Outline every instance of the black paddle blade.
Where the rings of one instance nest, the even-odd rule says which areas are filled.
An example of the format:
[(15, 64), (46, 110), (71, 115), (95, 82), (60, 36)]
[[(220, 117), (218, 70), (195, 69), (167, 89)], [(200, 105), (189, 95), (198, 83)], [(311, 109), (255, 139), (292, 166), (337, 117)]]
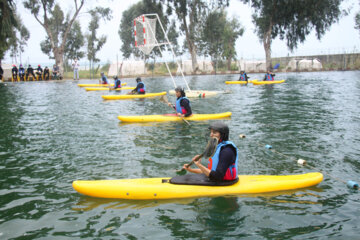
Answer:
[(210, 138), (204, 151), (203, 156), (206, 158), (212, 157), (214, 154), (216, 150), (218, 143), (218, 139), (216, 138)]

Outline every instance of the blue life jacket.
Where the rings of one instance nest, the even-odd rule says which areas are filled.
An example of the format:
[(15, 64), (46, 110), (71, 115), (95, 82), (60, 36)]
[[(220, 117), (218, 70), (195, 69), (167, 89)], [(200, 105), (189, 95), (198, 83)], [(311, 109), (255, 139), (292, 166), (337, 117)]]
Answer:
[(219, 143), (216, 149), (215, 153), (213, 157), (209, 159), (208, 169), (213, 170), (211, 171), (216, 171), (217, 166), (219, 162), (219, 158), (220, 152), (222, 147), (229, 145), (231, 145), (235, 148), (236, 152), (236, 159), (234, 164), (233, 164), (228, 168), (224, 177), (223, 180), (233, 180), (237, 178), (238, 178), (238, 154), (238, 150), (236, 146), (230, 141), (226, 141)]
[(247, 81), (245, 73), (244, 74), (240, 74), (240, 80), (245, 81)]
[(120, 79), (117, 78), (115, 81), (114, 86), (116, 88), (121, 88), (121, 83)]
[(109, 83), (107, 77), (106, 76), (102, 76), (102, 84), (108, 84)]
[(19, 74), (25, 74), (25, 69), (24, 68), (20, 68), (19, 70)]
[(145, 84), (142, 82), (138, 82), (138, 84), (136, 85), (143, 84), (143, 87), (142, 88), (138, 88), (137, 92), (140, 93), (145, 93), (146, 89), (145, 88)]
[(274, 81), (274, 77), (270, 74), (266, 74), (266, 80), (270, 81)]
[[(185, 108), (180, 105), (182, 99), (187, 99), (188, 101), (188, 98), (186, 97), (180, 97), (180, 98), (176, 100), (176, 106), (175, 104), (176, 110), (176, 112), (183, 114), (186, 114), (187, 112)], [(190, 104), (190, 100), (189, 103), (189, 105), (191, 108)]]

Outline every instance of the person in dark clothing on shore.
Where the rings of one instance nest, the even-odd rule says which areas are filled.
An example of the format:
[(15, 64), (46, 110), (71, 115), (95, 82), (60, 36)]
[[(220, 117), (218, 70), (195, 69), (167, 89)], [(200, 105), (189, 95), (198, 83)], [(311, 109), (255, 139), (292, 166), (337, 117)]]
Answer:
[(38, 68), (36, 70), (36, 75), (38, 76), (38, 80), (42, 80), (43, 68), (42, 70), (41, 65), (38, 65)]
[(198, 161), (199, 155), (197, 155), (192, 159), (198, 168), (199, 169), (194, 169), (188, 166), (188, 164), (184, 164), (183, 168), (188, 171), (194, 173), (203, 174), (207, 176), (212, 181), (220, 182), (225, 181), (230, 181), (238, 179), (238, 152), (237, 148), (233, 142), (229, 141), (229, 129), (227, 125), (221, 122), (215, 122), (209, 126), (210, 132), (210, 137), (218, 139), (218, 144), (214, 154), (210, 159), (207, 167), (201, 164), (201, 157)]
[(178, 116), (183, 117), (187, 117), (191, 115), (192, 115), (192, 109), (191, 111), (190, 101), (186, 96), (184, 89), (181, 87), (179, 86), (175, 88), (175, 93), (177, 97), (177, 99), (175, 105), (173, 105), (170, 103), (167, 104), (172, 107), (176, 110)]
[(25, 75), (25, 70), (22, 64), (20, 64), (19, 69), (19, 77), (20, 81), (25, 81), (25, 77), (24, 79)]

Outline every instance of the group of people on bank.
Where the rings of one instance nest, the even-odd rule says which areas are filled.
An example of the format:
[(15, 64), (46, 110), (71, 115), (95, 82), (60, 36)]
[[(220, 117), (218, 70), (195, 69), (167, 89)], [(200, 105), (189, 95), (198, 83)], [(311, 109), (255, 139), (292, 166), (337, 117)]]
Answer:
[[(22, 64), (19, 65), (19, 69), (15, 64), (12, 67), (12, 81), (29, 81), (31, 76), (32, 80), (50, 80), (50, 70), (46, 65), (44, 69), (43, 69), (40, 64), (35, 69), (29, 64), (27, 68), (25, 69)], [(61, 76), (59, 67), (55, 64), (54, 63), (51, 73), (51, 78), (52, 80), (57, 79), (62, 79), (62, 76)]]

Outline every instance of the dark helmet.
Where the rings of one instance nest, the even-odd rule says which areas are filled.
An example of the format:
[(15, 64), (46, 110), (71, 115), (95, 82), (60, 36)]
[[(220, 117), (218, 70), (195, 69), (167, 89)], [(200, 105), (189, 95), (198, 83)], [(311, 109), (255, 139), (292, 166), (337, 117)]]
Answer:
[(222, 141), (227, 141), (229, 138), (229, 128), (225, 123), (221, 122), (216, 122), (212, 123), (209, 127), (209, 129), (210, 129), (220, 132), (220, 136)]
[(119, 77), (115, 75), (115, 76), (112, 77), (115, 79), (117, 79)]
[(139, 77), (137, 77), (136, 80), (136, 82), (141, 82), (141, 78)]
[(180, 92), (182, 97), (186, 96), (185, 95), (184, 87), (183, 89), (181, 86), (177, 86), (175, 89), (175, 92)]

